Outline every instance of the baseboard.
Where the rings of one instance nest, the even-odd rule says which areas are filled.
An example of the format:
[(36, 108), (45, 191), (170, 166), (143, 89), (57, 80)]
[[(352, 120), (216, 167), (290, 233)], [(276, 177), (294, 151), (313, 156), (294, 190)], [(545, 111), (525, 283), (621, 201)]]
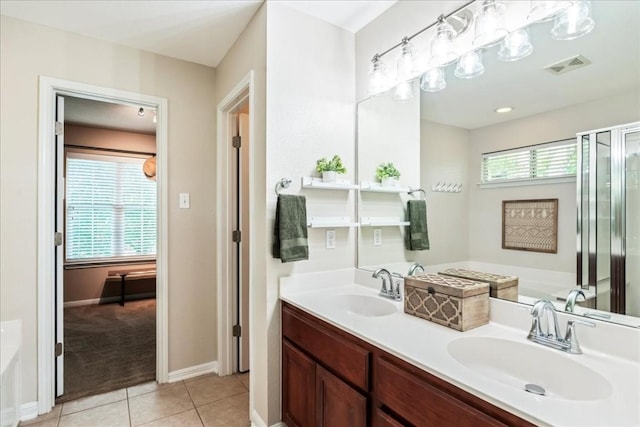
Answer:
[[(64, 302), (63, 307), (66, 308), (74, 307), (91, 305), (95, 305), (103, 303), (107, 303), (118, 302), (121, 300), (121, 296), (112, 296), (114, 297), (109, 297), (90, 299)], [(154, 291), (149, 293), (145, 293), (128, 295), (125, 296), (125, 301), (128, 301), (142, 299), (153, 298), (157, 295)]]
[(210, 373), (218, 373), (217, 361), (213, 361), (202, 364), (170, 372), (168, 376), (168, 382), (171, 383), (191, 378)]
[(20, 420), (25, 421), (33, 419), (38, 416), (38, 401), (33, 401), (35, 402), (30, 402), (22, 404), (20, 410)]
[[(257, 412), (254, 410), (252, 410), (251, 415), (251, 427), (267, 427), (267, 425)], [(269, 427), (287, 427), (287, 425), (283, 422), (279, 422)]]

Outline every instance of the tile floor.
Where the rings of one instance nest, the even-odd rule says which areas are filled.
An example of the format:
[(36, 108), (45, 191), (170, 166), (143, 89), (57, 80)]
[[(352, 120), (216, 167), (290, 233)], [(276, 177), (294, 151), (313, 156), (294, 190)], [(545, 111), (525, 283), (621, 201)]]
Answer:
[(19, 426), (42, 427), (132, 427), (136, 426), (155, 427), (249, 427), (249, 373), (222, 377), (212, 374), (170, 384), (147, 383), (94, 396), (90, 396), (58, 405), (49, 413), (28, 421), (21, 422)]

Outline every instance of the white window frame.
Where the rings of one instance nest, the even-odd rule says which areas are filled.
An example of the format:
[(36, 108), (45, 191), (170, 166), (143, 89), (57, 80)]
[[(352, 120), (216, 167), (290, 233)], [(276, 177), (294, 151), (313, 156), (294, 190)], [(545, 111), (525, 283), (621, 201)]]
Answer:
[(484, 153), (481, 155), (480, 176), (480, 181), (478, 185), (481, 188), (486, 188), (516, 186), (541, 185), (576, 182), (576, 174), (571, 174), (549, 177), (536, 177), (531, 175), (536, 172), (530, 168), (529, 173), (530, 176), (526, 178), (506, 179), (487, 181), (484, 180), (485, 176), (486, 161), (493, 157), (502, 156), (510, 154), (516, 155), (524, 152), (529, 153), (529, 158), (534, 158), (536, 151), (547, 148), (573, 145), (577, 151), (577, 145), (575, 137), (560, 140), (499, 151)]
[[(155, 262), (157, 254), (157, 246), (156, 253), (151, 255), (131, 255), (104, 257), (97, 257), (77, 259), (67, 259), (67, 247), (65, 247), (64, 254), (64, 264), (65, 268), (77, 268), (91, 266), (98, 266), (130, 264)], [(140, 173), (142, 174), (142, 167), (146, 159), (138, 156), (127, 156), (120, 154), (112, 154), (108, 152), (100, 152), (100, 154), (88, 153), (76, 150), (71, 147), (65, 151), (65, 171), (68, 166), (68, 158), (98, 161), (111, 161), (121, 163), (131, 163), (140, 165)], [(69, 204), (65, 203), (65, 222), (67, 221)], [(65, 200), (68, 200), (67, 195), (67, 191), (68, 180), (65, 178)], [(65, 233), (69, 233), (68, 226), (65, 226)], [(69, 240), (65, 237), (65, 243)]]

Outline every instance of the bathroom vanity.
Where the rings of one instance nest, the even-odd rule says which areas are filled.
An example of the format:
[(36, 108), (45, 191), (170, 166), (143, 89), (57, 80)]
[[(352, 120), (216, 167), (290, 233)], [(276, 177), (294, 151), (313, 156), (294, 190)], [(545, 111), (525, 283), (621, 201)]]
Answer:
[[(379, 282), (364, 283), (362, 270), (346, 269), (344, 271), (295, 275), (281, 279), (280, 296), (282, 303), (282, 419), (289, 426), (388, 426), (579, 425), (640, 425), (640, 383), (639, 333), (636, 329), (598, 322), (596, 328), (577, 331), (585, 354), (572, 355), (531, 342), (526, 339), (531, 320), (530, 307), (492, 299), (490, 323), (463, 333), (404, 313), (402, 303), (379, 297)], [(532, 383), (546, 388), (546, 395), (538, 395), (525, 391), (525, 386)], [(568, 317), (562, 314), (559, 318), (564, 325)]]
[(288, 426), (380, 426), (427, 425), (440, 426), (450, 424), (454, 418), (457, 426), (487, 426), (506, 425), (523, 426), (532, 424), (408, 363), (393, 355), (329, 324), (285, 302), (282, 307), (283, 419)]

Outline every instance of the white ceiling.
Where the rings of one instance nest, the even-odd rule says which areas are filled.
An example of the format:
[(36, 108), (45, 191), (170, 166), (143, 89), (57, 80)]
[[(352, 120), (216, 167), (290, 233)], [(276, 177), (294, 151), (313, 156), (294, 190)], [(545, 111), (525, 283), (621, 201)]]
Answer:
[[(54, 0), (44, 1), (22, 0), (1, 0), (0, 7), (1, 14), (167, 56), (213, 67), (217, 67), (264, 0), (216, 0), (196, 1), (188, 0), (122, 1), (100, 0)], [(139, 106), (122, 105), (77, 98), (67, 97), (65, 105), (65, 119), (68, 123), (103, 128), (154, 134), (153, 112), (147, 109), (144, 118), (137, 115)], [(331, 23), (352, 32), (356, 32), (394, 4), (397, 0), (374, 1), (354, 0), (288, 0), (281, 2), (297, 10)]]
[[(100, 0), (51, 0), (47, 1), (21, 0), (1, 0), (0, 7), (1, 14), (159, 54), (216, 68), (264, 1), (262, 0), (156, 0), (122, 1)], [(282, 1), (291, 7), (339, 26), (353, 32), (357, 31), (397, 1), (307, 0)]]
[[(421, 92), (421, 112), (424, 119), (468, 129), (472, 129), (532, 115), (631, 91), (640, 92), (640, 1), (593, 1), (592, 5), (595, 28), (592, 33), (572, 41), (557, 41), (550, 38), (551, 22), (531, 26), (531, 38), (534, 49), (533, 55), (516, 62), (501, 62), (496, 58), (498, 47), (492, 47), (484, 52), (485, 73), (477, 78), (465, 80), (454, 77), (455, 63), (446, 69), (447, 87), (442, 91), (433, 93)], [(550, 74), (544, 67), (580, 53), (592, 61), (591, 65), (557, 76)], [(494, 109), (510, 105), (515, 110), (506, 114), (496, 114)]]

